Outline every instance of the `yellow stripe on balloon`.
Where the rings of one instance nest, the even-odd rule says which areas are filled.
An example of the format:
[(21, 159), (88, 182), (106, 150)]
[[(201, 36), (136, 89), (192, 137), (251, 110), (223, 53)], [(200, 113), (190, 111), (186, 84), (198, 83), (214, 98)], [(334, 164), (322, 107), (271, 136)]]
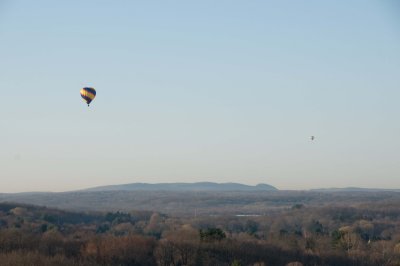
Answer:
[(92, 101), (95, 97), (95, 95), (91, 93), (87, 92), (86, 96), (89, 97)]
[(82, 89), (80, 93), (81, 93), (81, 95), (85, 96), (91, 99), (92, 101), (95, 97), (95, 95), (87, 91)]

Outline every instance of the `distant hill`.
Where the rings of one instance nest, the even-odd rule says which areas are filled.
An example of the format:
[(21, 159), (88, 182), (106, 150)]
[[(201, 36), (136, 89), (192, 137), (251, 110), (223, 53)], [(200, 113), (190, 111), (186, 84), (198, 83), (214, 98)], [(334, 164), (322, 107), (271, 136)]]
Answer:
[(134, 183), (117, 185), (101, 186), (87, 189), (84, 191), (149, 191), (275, 191), (278, 189), (268, 184), (259, 184), (255, 186), (246, 185), (237, 183), (224, 183), (202, 182), (198, 182), (196, 183), (158, 183), (154, 184), (144, 183)]
[(312, 189), (309, 191), (320, 192), (380, 192), (384, 191), (393, 192), (400, 192), (400, 189), (388, 189), (374, 188), (370, 188), (352, 187), (346, 187), (342, 188), (324, 188)]

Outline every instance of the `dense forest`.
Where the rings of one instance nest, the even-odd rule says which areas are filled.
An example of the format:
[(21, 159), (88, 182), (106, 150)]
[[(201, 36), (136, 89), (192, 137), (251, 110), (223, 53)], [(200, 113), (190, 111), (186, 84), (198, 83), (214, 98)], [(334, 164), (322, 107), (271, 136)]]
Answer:
[[(258, 214), (230, 214), (231, 211), (218, 214), (214, 208), (191, 215), (178, 215), (153, 211), (136, 210), (126, 211), (68, 211), (54, 208), (7, 202), (0, 203), (0, 265), (181, 265), (293, 265), (400, 265), (400, 202), (396, 193), (383, 194), (369, 193), (339, 195), (336, 202), (329, 204), (317, 203), (318, 199), (295, 193), (297, 200), (286, 200), (287, 205), (282, 204)], [(214, 206), (230, 205), (216, 196)], [(278, 197), (284, 202), (284, 197)]]
[(302, 204), (309, 207), (336, 206), (345, 206), (359, 208), (365, 206), (385, 206), (400, 203), (400, 193), (395, 191), (342, 191), (334, 192), (328, 191), (324, 192), (318, 191), (253, 191), (249, 192), (241, 191), (211, 191), (207, 190), (191, 191), (172, 191), (158, 190), (154, 191), (79, 191), (56, 193), (30, 193), (0, 194), (0, 202), (13, 202), (24, 203), (75, 211), (120, 211), (129, 212), (133, 210), (153, 211), (180, 217), (184, 216), (191, 217), (197, 214), (206, 216), (215, 215), (234, 215), (247, 214), (268, 215), (272, 213), (290, 208), (296, 204)]

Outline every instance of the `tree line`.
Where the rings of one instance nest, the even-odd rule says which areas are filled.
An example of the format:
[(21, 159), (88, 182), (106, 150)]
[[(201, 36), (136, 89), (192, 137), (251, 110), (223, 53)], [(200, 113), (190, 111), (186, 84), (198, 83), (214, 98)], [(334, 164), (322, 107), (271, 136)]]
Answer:
[(291, 207), (264, 216), (203, 215), (192, 217), (178, 217), (150, 211), (110, 212), (75, 212), (14, 203), (0, 203), (0, 265), (161, 265), (165, 266), (192, 265), (328, 265), (400, 265), (400, 208), (396, 205), (376, 206), (372, 205), (355, 207), (341, 206), (329, 206), (311, 207), (301, 204), (295, 204)]

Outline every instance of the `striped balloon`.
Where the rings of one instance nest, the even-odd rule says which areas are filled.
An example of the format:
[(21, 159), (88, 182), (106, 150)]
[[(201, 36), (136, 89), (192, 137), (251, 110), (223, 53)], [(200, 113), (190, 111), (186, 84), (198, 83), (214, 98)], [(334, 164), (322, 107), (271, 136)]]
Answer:
[(88, 106), (95, 97), (96, 96), (96, 92), (94, 88), (86, 87), (82, 89), (81, 89), (80, 93), (81, 97), (85, 100), (88, 105)]

